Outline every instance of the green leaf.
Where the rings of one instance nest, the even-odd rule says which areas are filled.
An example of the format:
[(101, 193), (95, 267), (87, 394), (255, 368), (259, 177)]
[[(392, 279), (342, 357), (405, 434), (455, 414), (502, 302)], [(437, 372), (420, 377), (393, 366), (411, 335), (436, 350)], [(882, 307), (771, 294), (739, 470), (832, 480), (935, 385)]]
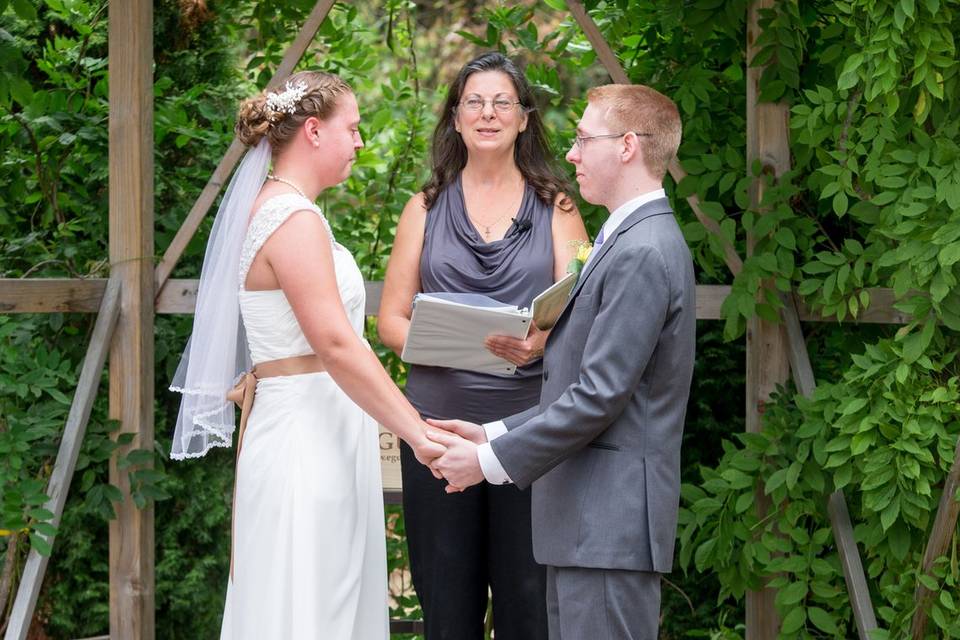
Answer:
[(784, 617), (780, 631), (781, 636), (785, 636), (790, 637), (802, 628), (806, 622), (807, 610), (803, 607), (795, 607)]
[(841, 90), (847, 90), (857, 85), (859, 81), (859, 76), (855, 73), (846, 73), (839, 76), (837, 84), (837, 88)]
[(897, 368), (895, 373), (896, 379), (899, 384), (903, 384), (908, 376), (910, 372), (910, 367), (905, 363), (901, 363)]
[(940, 587), (938, 582), (932, 577), (926, 574), (918, 575), (918, 580), (924, 587), (930, 591), (934, 592), (938, 591)]
[(32, 546), (41, 556), (48, 557), (52, 554), (52, 545), (42, 536), (32, 532), (29, 536)]
[(782, 605), (793, 605), (801, 601), (808, 594), (808, 586), (806, 582), (801, 582), (797, 581), (790, 584), (778, 594), (777, 599)]
[(778, 244), (779, 244), (785, 248), (792, 251), (796, 249), (796, 239), (793, 233), (789, 228), (782, 227), (775, 233), (774, 237)]
[(15, 12), (19, 17), (28, 22), (36, 21), (37, 17), (36, 9), (33, 3), (29, 0), (12, 0), (11, 3)]
[(865, 407), (868, 403), (868, 399), (863, 397), (851, 398), (844, 406), (840, 415), (848, 416), (856, 413)]
[(897, 519), (900, 513), (900, 498), (895, 496), (883, 510), (880, 515), (881, 525), (884, 531), (887, 531)]
[(788, 468), (785, 480), (788, 490), (793, 490), (795, 487), (803, 466), (800, 462), (794, 461)]
[(704, 214), (718, 222), (724, 219), (726, 215), (724, 208), (720, 203), (709, 201), (700, 201), (700, 207)]
[(842, 217), (846, 214), (848, 206), (848, 199), (846, 193), (840, 190), (833, 198), (832, 206), (837, 215)]
[(50, 520), (54, 518), (54, 514), (46, 508), (35, 508), (27, 510), (27, 515), (31, 518), (40, 521), (46, 521)]
[(753, 493), (749, 492), (740, 495), (735, 503), (735, 509), (736, 513), (741, 514), (748, 510), (755, 503), (756, 499)]
[(764, 492), (768, 495), (772, 494), (773, 492), (784, 484), (786, 479), (787, 469), (779, 469), (772, 474), (767, 480), (764, 486)]
[(922, 338), (920, 332), (913, 332), (904, 339), (902, 352), (904, 361), (909, 364), (914, 363), (920, 356), (923, 352)]
[(838, 467), (836, 472), (833, 477), (835, 490), (842, 490), (850, 481), (852, 476), (853, 466), (848, 464)]
[(898, 521), (888, 530), (886, 538), (892, 554), (897, 560), (901, 561), (905, 560), (909, 551), (911, 543), (910, 533), (907, 527), (902, 522)]
[(782, 97), (786, 89), (786, 83), (783, 81), (778, 79), (765, 83), (761, 88), (761, 90), (757, 98), (758, 102), (775, 102)]
[(808, 607), (807, 613), (810, 620), (814, 625), (823, 631), (830, 634), (834, 634), (838, 633), (838, 629), (835, 616), (831, 614), (819, 607)]
[(960, 261), (960, 242), (954, 242), (941, 249), (938, 255), (938, 260), (943, 267), (947, 268)]

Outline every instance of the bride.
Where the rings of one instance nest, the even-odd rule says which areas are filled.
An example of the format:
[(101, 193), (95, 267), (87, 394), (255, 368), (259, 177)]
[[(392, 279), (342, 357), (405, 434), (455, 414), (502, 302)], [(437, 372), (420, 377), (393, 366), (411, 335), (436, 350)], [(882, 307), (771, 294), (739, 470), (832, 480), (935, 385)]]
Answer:
[(267, 639), (317, 638), (367, 640), (388, 638), (386, 555), (377, 427), (378, 421), (412, 446), (421, 462), (427, 463), (443, 451), (424, 436), (425, 425), (391, 380), (363, 338), (365, 298), (363, 278), (351, 254), (335, 240), (322, 211), (313, 203), (322, 191), (347, 179), (358, 148), (362, 148), (357, 101), (350, 88), (337, 76), (319, 72), (301, 72), (290, 77), (282, 90), (258, 95), (241, 103), (236, 130), (241, 140), (251, 146), (227, 190), (216, 217), (203, 264), (193, 331), (171, 389), (184, 393), (170, 456), (175, 459), (201, 457), (212, 447), (230, 447), (235, 424), (234, 405), (225, 398), (242, 373), (254, 363), (238, 437), (231, 565), (221, 639)]

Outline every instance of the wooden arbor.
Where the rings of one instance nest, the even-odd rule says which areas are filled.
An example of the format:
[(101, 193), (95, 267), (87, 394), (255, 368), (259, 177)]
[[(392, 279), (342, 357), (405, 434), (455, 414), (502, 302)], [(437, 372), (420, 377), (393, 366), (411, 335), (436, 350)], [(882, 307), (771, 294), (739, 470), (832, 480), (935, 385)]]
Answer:
[[(110, 64), (110, 257), (112, 268), (110, 280), (0, 280), (0, 312), (99, 312), (48, 489), (55, 524), (59, 521), (104, 362), (110, 355), (110, 415), (120, 421), (122, 432), (133, 434), (132, 449), (153, 444), (153, 325), (155, 313), (193, 313), (197, 281), (169, 279), (173, 269), (245, 149), (234, 139), (158, 265), (153, 265), (153, 206), (152, 1), (130, 0), (110, 4), (109, 50)], [(114, 456), (109, 477), (126, 496), (110, 526), (110, 638), (149, 640), (154, 637), (154, 527), (152, 507), (136, 510), (129, 495), (128, 469), (119, 469)], [(800, 322), (824, 320), (796, 303), (792, 296), (784, 296), (783, 322), (777, 326), (757, 320), (747, 330), (747, 429), (759, 431), (762, 405), (775, 385), (792, 375), (802, 394), (812, 393), (815, 384)], [(756, 102), (759, 69), (748, 69), (748, 160), (758, 159), (770, 173), (779, 177), (789, 166), (786, 107)], [(829, 496), (829, 510), (861, 639), (876, 623), (843, 494)], [(24, 572), (5, 639), (23, 640), (32, 617), (47, 560), (31, 550)], [(333, 5), (333, 0), (319, 0), (278, 68), (270, 87), (292, 72)], [(568, 6), (589, 39), (608, 73), (616, 82), (629, 83), (627, 75), (578, 0), (567, 0)], [(748, 595), (747, 626), (749, 638), (773, 638), (778, 627), (771, 593), (763, 592)], [(924, 564), (940, 555), (957, 520), (957, 502), (942, 500)], [(882, 289), (871, 290), (872, 305), (859, 321), (900, 323), (906, 320), (892, 308), (892, 292)], [(725, 286), (697, 286), (697, 318), (720, 319), (720, 305), (730, 290)], [(735, 275), (743, 264), (734, 247), (720, 235), (718, 225), (703, 213), (695, 195), (687, 199), (701, 223), (723, 243), (727, 265)], [(746, 47), (751, 60), (758, 27), (757, 9), (774, 4), (775, 0), (756, 0), (750, 9)], [(379, 303), (380, 283), (368, 283), (367, 313), (374, 313)], [(959, 454), (947, 484), (955, 490), (960, 472)], [(677, 183), (686, 175), (675, 160), (669, 170)], [(761, 197), (759, 182), (753, 192), (755, 204)], [(918, 590), (918, 601), (927, 595)]]

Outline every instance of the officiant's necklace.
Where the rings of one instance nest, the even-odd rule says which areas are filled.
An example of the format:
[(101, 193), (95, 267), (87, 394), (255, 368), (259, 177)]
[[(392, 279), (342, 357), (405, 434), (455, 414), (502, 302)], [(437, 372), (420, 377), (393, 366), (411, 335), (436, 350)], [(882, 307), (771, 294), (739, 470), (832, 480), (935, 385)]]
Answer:
[(487, 241), (492, 234), (492, 227), (496, 225), (504, 219), (510, 212), (508, 211), (489, 224), (483, 223), (474, 218), (468, 211), (467, 214), (468, 218), (479, 227), (483, 227), (483, 233)]
[(516, 206), (509, 206), (504, 213), (489, 223), (480, 221), (472, 215), (466, 205), (466, 199), (464, 196), (464, 208), (467, 216), (472, 223), (477, 227), (483, 227), (484, 240), (488, 242), (492, 233), (492, 229), (509, 215), (517, 210), (522, 202), (524, 193), (521, 190), (520, 201)]
[(267, 179), (285, 184), (291, 187), (302, 197), (309, 200), (302, 189), (292, 182), (284, 178), (276, 176), (271, 173), (267, 173)]

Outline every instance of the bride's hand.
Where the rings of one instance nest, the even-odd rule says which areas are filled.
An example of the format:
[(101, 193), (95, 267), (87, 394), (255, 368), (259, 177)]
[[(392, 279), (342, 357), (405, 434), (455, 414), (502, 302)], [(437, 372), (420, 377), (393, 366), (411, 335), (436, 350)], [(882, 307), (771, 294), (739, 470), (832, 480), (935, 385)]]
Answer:
[(418, 462), (430, 468), (434, 476), (438, 478), (442, 477), (435, 471), (430, 466), (433, 461), (444, 454), (446, 450), (444, 446), (427, 438), (424, 431), (422, 430), (417, 442), (411, 442), (410, 445)]

